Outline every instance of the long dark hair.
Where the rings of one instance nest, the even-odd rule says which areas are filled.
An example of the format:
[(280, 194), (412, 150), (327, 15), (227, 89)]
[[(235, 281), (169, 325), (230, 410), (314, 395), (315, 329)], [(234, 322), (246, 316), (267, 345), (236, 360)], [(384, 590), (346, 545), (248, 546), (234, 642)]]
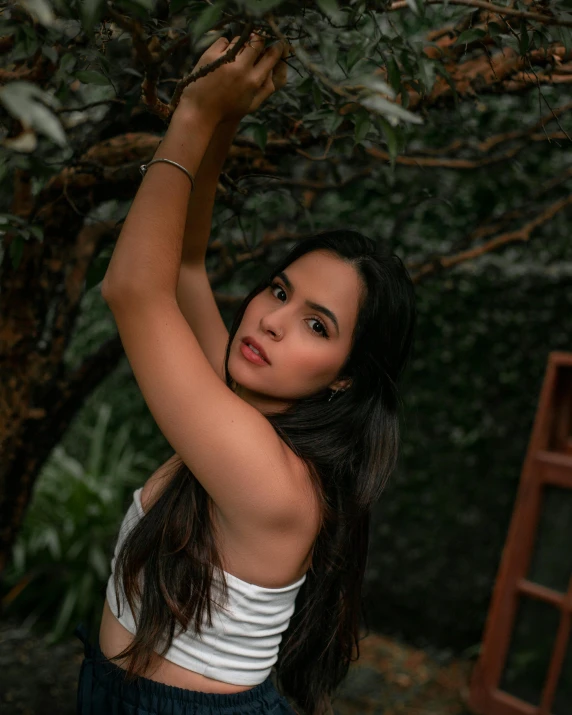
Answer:
[[(274, 277), (297, 259), (312, 251), (325, 250), (352, 264), (361, 279), (363, 287), (351, 350), (338, 377), (351, 378), (351, 387), (331, 400), (329, 388), (294, 402), (286, 411), (266, 416), (280, 437), (306, 464), (322, 507), (321, 528), (314, 545), (312, 564), (297, 596), (295, 611), (283, 636), (276, 666), (277, 684), (308, 715), (331, 712), (331, 696), (348, 672), (351, 661), (359, 658), (359, 626), (363, 607), (362, 590), (368, 550), (371, 507), (380, 496), (397, 460), (399, 436), (399, 406), (398, 381), (410, 354), (416, 317), (413, 284), (402, 262), (383, 241), (378, 243), (351, 229), (320, 232), (300, 241), (273, 270), (271, 276), (255, 287), (242, 303), (231, 326), (225, 359), (226, 384), (232, 389), (234, 384), (228, 369), (230, 348), (250, 301), (270, 285)], [(140, 613), (133, 642), (113, 659), (127, 658), (126, 679), (131, 679), (149, 668), (155, 651), (165, 656), (179, 623), (180, 633), (191, 627), (200, 635), (204, 615), (211, 627), (211, 586), (214, 567), (221, 570), (223, 600), (227, 597), (226, 583), (213, 533), (209, 495), (183, 462), (179, 463), (158, 499), (127, 536), (116, 561), (116, 594), (120, 579), (132, 613)]]

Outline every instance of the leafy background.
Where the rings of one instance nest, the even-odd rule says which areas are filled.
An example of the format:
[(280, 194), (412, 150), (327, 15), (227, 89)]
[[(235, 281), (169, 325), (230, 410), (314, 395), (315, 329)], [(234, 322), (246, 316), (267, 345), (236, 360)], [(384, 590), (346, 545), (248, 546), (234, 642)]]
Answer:
[[(426, 6), (412, 0), (403, 12), (384, 12), (386, 3), (234, 2), (87, 2), (31, 0), (13, 6), (0, 18), (0, 36), (15, 36), (9, 59), (13, 65), (41, 54), (55, 69), (41, 89), (28, 80), (7, 82), (0, 90), (5, 131), (0, 165), (1, 203), (10, 265), (16, 270), (29, 242), (44, 240), (42, 223), (10, 213), (14, 171), (31, 172), (35, 197), (64, 166), (75, 166), (89, 146), (128, 131), (161, 134), (165, 125), (154, 111), (139, 111), (144, 64), (134, 60), (130, 33), (109, 21), (109, 7), (138, 20), (148, 36), (162, 43), (182, 41), (166, 62), (156, 89), (159, 102), (168, 102), (176, 81), (222, 30), (237, 35), (245, 16), (267, 22), (269, 12), (298, 49), (287, 87), (242, 122), (215, 210), (208, 270), (218, 272), (223, 256), (230, 266), (215, 283), (225, 321), (230, 321), (236, 300), (297, 237), (322, 228), (346, 226), (387, 241), (416, 270), (432, 261), (482, 243), (474, 231), (498, 224), (495, 236), (520, 228), (570, 193), (570, 116), (566, 112), (566, 84), (540, 81), (513, 92), (501, 82), (474, 81), (471, 92), (430, 100), (437, 79), (451, 77), (451, 66), (426, 54), (428, 32), (450, 25), (457, 65), (507, 47), (530, 61), (531, 77), (547, 70), (532, 54), (557, 43), (570, 56), (570, 29), (516, 21), (510, 32), (501, 21), (484, 23), (475, 7)], [(561, 210), (542, 222), (526, 237), (444, 270), (437, 260), (417, 291), (420, 318), (415, 353), (404, 383), (403, 449), (400, 465), (374, 515), (365, 598), (369, 628), (427, 647), (473, 656), (477, 651), (508, 525), (548, 355), (552, 350), (572, 350), (570, 211)], [(55, 642), (83, 619), (97, 629), (115, 534), (133, 491), (170, 453), (140, 394), (125, 360), (90, 396), (42, 470), (3, 585), (5, 611), (49, 629)], [(64, 364), (72, 370), (115, 334), (114, 322), (98, 291), (113, 246), (108, 244), (93, 259)], [(89, 195), (70, 189), (70, 199), (89, 221), (122, 222), (131, 199), (109, 197), (95, 206)], [(544, 622), (537, 620), (524, 647), (520, 677), (530, 677), (530, 643), (537, 641)], [(402, 163), (405, 156), (463, 159), (471, 168), (416, 162)], [(525, 136), (501, 140), (498, 151), (483, 150), (483, 141), (520, 132)], [(553, 2), (549, 8), (567, 21), (564, 3)], [(545, 116), (547, 129), (529, 130)], [(513, 8), (530, 10), (530, 3), (516, 1)], [(346, 88), (364, 82), (365, 94)], [(541, 670), (543, 653), (531, 659)], [(342, 84), (353, 99), (336, 91)]]

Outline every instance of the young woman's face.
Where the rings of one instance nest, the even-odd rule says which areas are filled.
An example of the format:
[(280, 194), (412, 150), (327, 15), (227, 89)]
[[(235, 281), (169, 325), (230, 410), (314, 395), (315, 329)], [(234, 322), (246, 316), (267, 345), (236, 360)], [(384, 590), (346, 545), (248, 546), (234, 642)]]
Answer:
[[(329, 252), (320, 250), (306, 254), (288, 266), (283, 273), (278, 275), (271, 286), (260, 293), (248, 305), (231, 347), (228, 366), (230, 374), (237, 384), (237, 394), (263, 412), (280, 411), (297, 399), (313, 394), (328, 387), (338, 388), (336, 379), (350, 352), (352, 335), (358, 315), (361, 281), (354, 267)], [(264, 352), (269, 361), (261, 364), (245, 344), (254, 341)]]

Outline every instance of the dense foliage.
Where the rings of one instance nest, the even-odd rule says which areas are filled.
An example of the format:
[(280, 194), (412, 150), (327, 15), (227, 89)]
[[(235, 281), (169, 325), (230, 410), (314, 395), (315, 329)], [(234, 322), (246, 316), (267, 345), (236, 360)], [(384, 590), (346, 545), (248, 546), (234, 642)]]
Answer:
[[(138, 165), (153, 153), (177, 83), (217, 34), (238, 35), (253, 22), (271, 37), (286, 36), (292, 45), (288, 86), (242, 124), (221, 181), (208, 263), (225, 318), (271, 258), (312, 230), (343, 225), (389, 239), (416, 276), (421, 315), (418, 341), (404, 396), (405, 442), (402, 463), (376, 513), (369, 577), (369, 626), (460, 650), (478, 642), (506, 531), (548, 351), (571, 348), (570, 282), (572, 259), (567, 227), (570, 203), (570, 109), (565, 90), (572, 79), (572, 18), (559, 2), (515, 2), (501, 12), (483, 8), (484, 3), (356, 2), (199, 2), (128, 0), (106, 3), (30, 0), (5, 6), (0, 22), (2, 155), (0, 177), (4, 251), (0, 271), (0, 366), (13, 381), (9, 392), (0, 388), (0, 434), (7, 435), (0, 473), (0, 516), (16, 513), (16, 484), (27, 501), (44, 458), (59, 441), (82, 401), (105, 376), (46, 464), (7, 574), (4, 605), (29, 613), (40, 595), (59, 635), (87, 613), (78, 608), (84, 575), (76, 563), (85, 558), (93, 583), (102, 586), (114, 526), (135, 482), (124, 472), (116, 478), (121, 449), (108, 464), (91, 470), (89, 427), (96, 424), (101, 402), (112, 407), (103, 449), (107, 453), (119, 428), (129, 423), (134, 475), (141, 480), (168, 451), (122, 361), (111, 319), (97, 286), (139, 180)], [(118, 491), (100, 530), (101, 507), (96, 499), (87, 518), (87, 497), (100, 475), (104, 485)], [(104, 558), (70, 545), (69, 534), (82, 529)], [(3, 531), (3, 546), (10, 547), (24, 516), (23, 508)], [(33, 578), (46, 564), (59, 565), (61, 577), (47, 584)], [(71, 503), (68, 528), (63, 516), (48, 524), (45, 515)], [(90, 602), (94, 621), (103, 600)]]

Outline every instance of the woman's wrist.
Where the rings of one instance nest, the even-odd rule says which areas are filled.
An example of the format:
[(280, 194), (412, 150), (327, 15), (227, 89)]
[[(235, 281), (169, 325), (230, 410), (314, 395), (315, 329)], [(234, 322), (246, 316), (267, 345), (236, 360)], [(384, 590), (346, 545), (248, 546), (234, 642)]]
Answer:
[[(206, 153), (217, 126), (208, 115), (181, 102), (174, 112), (165, 135), (155, 151), (153, 159), (165, 158), (178, 162), (195, 176), (199, 169), (203, 158)], [(197, 166), (197, 152), (200, 158)]]
[(229, 120), (219, 123), (216, 127), (212, 135), (207, 149), (204, 155), (196, 178), (208, 193), (215, 192), (219, 177), (227, 158), (238, 128), (239, 122)]
[(189, 99), (182, 98), (175, 109), (171, 118), (171, 123), (177, 119), (180, 121), (193, 121), (198, 122), (202, 125), (210, 126), (214, 132), (224, 120), (219, 115), (215, 116), (203, 108), (193, 101)]

